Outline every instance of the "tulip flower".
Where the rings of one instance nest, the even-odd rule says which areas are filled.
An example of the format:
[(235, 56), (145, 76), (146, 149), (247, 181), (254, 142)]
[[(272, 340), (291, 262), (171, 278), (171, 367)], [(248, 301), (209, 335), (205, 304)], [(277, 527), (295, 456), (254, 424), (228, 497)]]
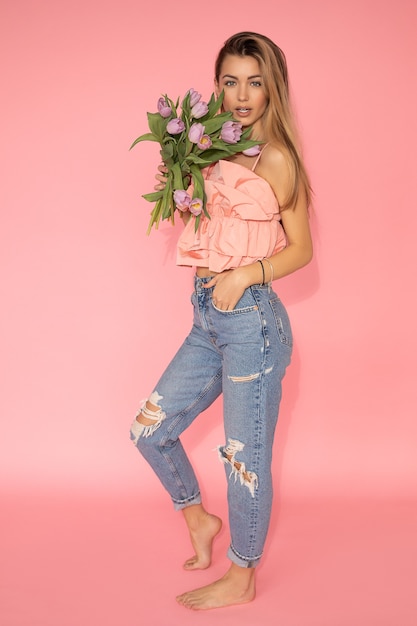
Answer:
[(200, 150), (205, 150), (211, 147), (212, 145), (212, 141), (209, 135), (207, 134), (203, 134), (199, 141), (197, 143), (198, 148), (202, 149)]
[(195, 119), (199, 119), (204, 116), (208, 113), (208, 104), (202, 101), (200, 101), (191, 108), (191, 114)]
[(175, 190), (173, 194), (173, 198), (177, 209), (184, 212), (189, 210), (190, 205), (191, 201), (191, 198), (187, 192), (183, 190)]
[(175, 119), (170, 120), (167, 125), (167, 131), (168, 133), (173, 135), (181, 133), (185, 129), (185, 125), (183, 121), (179, 118), (173, 118)]
[(164, 97), (160, 97), (157, 104), (158, 110), (158, 111), (163, 118), (167, 118), (171, 115), (172, 111), (171, 107), (169, 105)]
[(195, 90), (192, 88), (191, 87), (189, 91), (190, 97), (190, 106), (192, 107), (196, 105), (200, 100), (201, 98), (201, 94), (200, 94)]
[(220, 137), (224, 142), (231, 144), (237, 143), (239, 141), (242, 134), (242, 126), (239, 122), (231, 121), (226, 121), (222, 126)]
[(196, 216), (200, 215), (203, 209), (203, 201), (199, 198), (193, 198), (189, 206), (189, 209), (191, 213), (195, 216)]
[(243, 154), (247, 156), (257, 156), (260, 152), (261, 151), (259, 146), (257, 145), (258, 146), (253, 146), (249, 148), (242, 151)]
[(203, 124), (199, 123), (195, 123), (191, 125), (188, 135), (189, 140), (193, 143), (198, 144), (202, 137), (204, 133), (205, 128)]

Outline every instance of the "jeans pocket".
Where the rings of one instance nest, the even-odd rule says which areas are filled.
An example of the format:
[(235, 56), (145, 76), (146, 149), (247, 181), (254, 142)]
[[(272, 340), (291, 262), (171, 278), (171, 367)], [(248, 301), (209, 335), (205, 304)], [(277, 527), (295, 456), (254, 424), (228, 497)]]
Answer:
[(258, 305), (254, 297), (250, 288), (247, 288), (233, 310), (222, 310), (217, 307), (211, 298), (211, 305), (214, 309), (216, 311), (224, 315), (237, 315), (259, 310), (258, 309)]

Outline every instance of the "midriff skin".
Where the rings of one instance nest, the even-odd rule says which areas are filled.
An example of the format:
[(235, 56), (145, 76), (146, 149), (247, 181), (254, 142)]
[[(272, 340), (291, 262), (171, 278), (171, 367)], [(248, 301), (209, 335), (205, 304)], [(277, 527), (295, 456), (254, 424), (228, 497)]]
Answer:
[(205, 267), (197, 267), (196, 270), (196, 274), (199, 278), (203, 278), (212, 277), (218, 274), (217, 273), (217, 272), (210, 271), (209, 268)]

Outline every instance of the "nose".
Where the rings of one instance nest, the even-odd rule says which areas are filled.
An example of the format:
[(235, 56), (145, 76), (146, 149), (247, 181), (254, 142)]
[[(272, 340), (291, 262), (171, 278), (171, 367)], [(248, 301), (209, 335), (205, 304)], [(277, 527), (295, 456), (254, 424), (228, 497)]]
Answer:
[(242, 85), (239, 87), (238, 96), (238, 100), (242, 102), (247, 100), (248, 98), (248, 94), (246, 85)]

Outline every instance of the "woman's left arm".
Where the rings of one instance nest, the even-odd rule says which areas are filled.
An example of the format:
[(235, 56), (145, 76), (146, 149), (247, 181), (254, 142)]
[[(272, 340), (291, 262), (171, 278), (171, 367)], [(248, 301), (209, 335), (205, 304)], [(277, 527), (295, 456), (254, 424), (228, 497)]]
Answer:
[[(262, 261), (263, 270), (259, 261), (233, 270), (227, 270), (215, 276), (205, 287), (215, 287), (213, 293), (217, 308), (224, 310), (233, 310), (246, 288), (252, 285), (281, 278), (307, 265), (312, 259), (313, 249), (309, 221), (308, 207), (303, 191), (301, 189), (295, 206), (282, 211), (281, 217), (287, 240), (287, 246), (281, 251)], [(259, 168), (259, 174), (269, 182), (278, 200), (278, 204), (283, 204), (288, 194), (289, 182), (289, 169), (285, 158), (281, 151), (271, 147), (271, 149), (266, 150)]]

